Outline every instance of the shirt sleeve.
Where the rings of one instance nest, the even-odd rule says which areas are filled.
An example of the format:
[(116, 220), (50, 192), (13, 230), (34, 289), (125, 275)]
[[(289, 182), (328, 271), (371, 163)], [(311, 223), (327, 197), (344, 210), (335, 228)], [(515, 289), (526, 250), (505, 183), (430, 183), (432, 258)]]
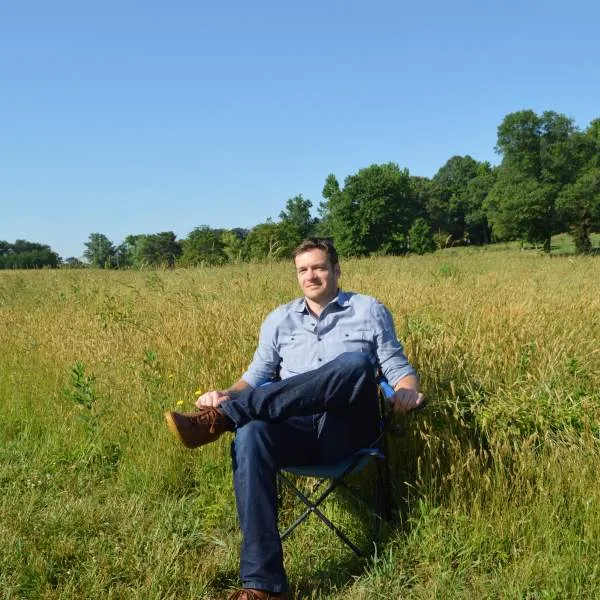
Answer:
[(395, 387), (400, 380), (409, 375), (417, 376), (416, 372), (410, 364), (405, 354), (402, 346), (397, 337), (392, 317), (390, 313), (384, 305), (376, 301), (372, 306), (371, 312), (374, 323), (375, 338), (377, 359), (383, 374), (391, 386)]
[(275, 310), (266, 318), (261, 327), (258, 345), (251, 363), (246, 372), (242, 375), (242, 379), (248, 383), (251, 387), (255, 388), (272, 379), (277, 375), (281, 359), (278, 351), (276, 342), (279, 317), (279, 311)]

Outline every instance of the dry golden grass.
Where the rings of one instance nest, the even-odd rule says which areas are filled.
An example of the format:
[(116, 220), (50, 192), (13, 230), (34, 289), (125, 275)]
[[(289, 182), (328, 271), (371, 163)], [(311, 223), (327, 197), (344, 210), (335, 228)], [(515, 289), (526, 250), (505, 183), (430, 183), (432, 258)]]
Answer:
[[(191, 408), (196, 391), (224, 387), (239, 377), (252, 357), (261, 321), (274, 306), (298, 296), (290, 264), (249, 264), (210, 269), (136, 272), (72, 271), (0, 272), (0, 483), (0, 595), (5, 598), (217, 598), (236, 583), (238, 535), (226, 440), (192, 454), (174, 444), (163, 424), (162, 411), (182, 403)], [(343, 262), (342, 287), (376, 296), (390, 308), (410, 359), (419, 371), (432, 408), (424, 415), (409, 419), (407, 437), (395, 441), (396, 492), (402, 512), (401, 525), (392, 531), (378, 559), (367, 565), (354, 562), (329, 534), (310, 524), (286, 546), (291, 582), (300, 598), (458, 598), (541, 598), (594, 597), (598, 591), (600, 497), (597, 488), (600, 391), (600, 261), (594, 258), (553, 258), (501, 248), (484, 250), (451, 250), (425, 257), (375, 258)]]

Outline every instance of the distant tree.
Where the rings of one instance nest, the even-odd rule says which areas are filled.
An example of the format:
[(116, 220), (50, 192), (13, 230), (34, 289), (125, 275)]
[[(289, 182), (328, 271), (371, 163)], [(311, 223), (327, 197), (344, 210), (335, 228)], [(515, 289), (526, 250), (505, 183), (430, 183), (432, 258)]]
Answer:
[(491, 239), (491, 231), (485, 208), (485, 201), (495, 183), (497, 174), (488, 162), (483, 162), (478, 165), (476, 176), (469, 180), (466, 188), (463, 193), (463, 197), (465, 232), (465, 237), (469, 243), (478, 245), (490, 243)]
[(578, 253), (588, 253), (592, 248), (590, 232), (600, 230), (600, 167), (591, 165), (582, 172), (574, 183), (564, 187), (557, 199), (557, 211), (561, 216), (563, 221), (567, 223)]
[(410, 175), (410, 185), (412, 204), (415, 209), (415, 214), (417, 217), (421, 217), (427, 220), (428, 215), (427, 210), (432, 192), (432, 182), (429, 178)]
[(318, 208), (319, 218), (318, 222), (315, 227), (315, 234), (322, 237), (333, 237), (332, 221), (331, 216), (331, 207), (335, 205), (339, 204), (338, 198), (341, 193), (339, 183), (334, 174), (329, 174), (326, 179), (322, 192), (324, 200), (320, 203)]
[(63, 265), (64, 266), (68, 268), (85, 268), (87, 265), (78, 258), (74, 257), (69, 257), (64, 260)]
[(18, 239), (12, 244), (5, 241), (0, 241), (0, 269), (26, 269), (47, 267), (56, 268), (61, 264), (61, 260), (58, 254), (47, 245), (31, 242), (24, 240)]
[(258, 225), (251, 229), (245, 241), (244, 253), (247, 258), (253, 260), (266, 260), (289, 258), (299, 241), (299, 235), (295, 226), (291, 223), (287, 221), (283, 221), (276, 223), (269, 221)]
[(415, 220), (408, 233), (410, 251), (420, 255), (435, 251), (436, 245), (432, 233), (431, 228), (425, 219), (420, 217)]
[(486, 202), (489, 212), (488, 216), (497, 237), (508, 236), (543, 243), (544, 250), (549, 252), (551, 236), (564, 230), (565, 226), (556, 210), (556, 200), (563, 187), (574, 182), (581, 167), (585, 152), (581, 151), (581, 137), (572, 119), (552, 111), (546, 111), (540, 116), (530, 110), (508, 114), (498, 128), (497, 150), (503, 157), (497, 180)]
[(509, 168), (500, 168), (497, 180), (485, 201), (485, 206), (488, 218), (493, 227), (494, 235), (500, 239), (520, 239), (532, 243), (538, 243), (543, 244), (544, 250), (549, 251), (551, 237), (557, 230), (554, 214), (554, 203), (556, 196), (556, 185), (540, 182), (534, 179), (525, 177)]
[(410, 178), (407, 170), (401, 170), (394, 162), (381, 165), (372, 165), (346, 178), (344, 187), (341, 191), (333, 174), (328, 176), (323, 191), (324, 201), (321, 206), (324, 224), (320, 231), (328, 231), (333, 237), (341, 255), (362, 255), (379, 251), (395, 253), (404, 250), (403, 241), (415, 216), (417, 209), (411, 189)]
[(122, 243), (118, 245), (115, 249), (114, 263), (117, 268), (128, 268), (141, 266), (138, 254), (139, 247), (138, 249), (139, 242), (144, 236), (144, 234), (138, 234), (136, 235), (128, 235)]
[(136, 253), (139, 266), (160, 266), (172, 268), (175, 264), (176, 259), (182, 254), (181, 244), (177, 240), (175, 234), (171, 231), (152, 234), (148, 234), (140, 236), (136, 243)]
[(310, 210), (312, 203), (309, 199), (305, 199), (301, 194), (287, 200), (285, 211), (281, 211), (279, 217), (282, 222), (286, 222), (294, 226), (298, 232), (299, 241), (313, 235), (315, 230), (316, 219), (311, 216)]
[(248, 230), (237, 228), (226, 230), (221, 233), (221, 242), (223, 246), (223, 251), (228, 261), (236, 263), (241, 261), (244, 257), (245, 240), (249, 234)]
[(470, 156), (453, 156), (440, 168), (431, 181), (426, 207), (429, 221), (435, 230), (449, 236), (455, 241), (462, 242), (469, 238), (467, 224), (469, 209), (469, 199), (467, 191), (470, 182), (478, 176), (480, 164)]
[(182, 247), (183, 251), (180, 260), (180, 264), (184, 266), (213, 265), (217, 265), (226, 262), (227, 256), (225, 252), (225, 247), (222, 238), (223, 231), (219, 229), (213, 229), (206, 225), (194, 229), (182, 242)]
[(106, 235), (99, 233), (91, 233), (85, 246), (84, 256), (91, 266), (99, 268), (112, 268), (115, 264), (115, 248), (112, 242), (108, 239)]

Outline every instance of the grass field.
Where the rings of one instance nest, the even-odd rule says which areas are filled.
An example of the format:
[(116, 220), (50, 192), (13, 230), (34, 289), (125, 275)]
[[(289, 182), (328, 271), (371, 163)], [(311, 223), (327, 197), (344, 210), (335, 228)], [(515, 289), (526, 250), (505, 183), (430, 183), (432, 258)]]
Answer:
[[(171, 407), (191, 408), (197, 391), (224, 387), (238, 378), (251, 358), (261, 320), (274, 306), (299, 295), (290, 264), (266, 264), (190, 270), (125, 272), (82, 270), (0, 272), (0, 598), (39, 599), (218, 599), (236, 585), (239, 541), (231, 483), (228, 439), (191, 453), (176, 445), (165, 427), (162, 412)], [(286, 542), (286, 562), (295, 598), (319, 599), (600, 598), (600, 294), (600, 260), (596, 257), (550, 257), (498, 245), (485, 249), (455, 249), (423, 257), (362, 259), (343, 263), (342, 287), (378, 296), (391, 310), (410, 359), (420, 373), (431, 409), (405, 420), (406, 436), (392, 440), (398, 520), (371, 561), (357, 561), (323, 528), (311, 522)], [(338, 507), (332, 508), (359, 537), (363, 534), (362, 520)]]

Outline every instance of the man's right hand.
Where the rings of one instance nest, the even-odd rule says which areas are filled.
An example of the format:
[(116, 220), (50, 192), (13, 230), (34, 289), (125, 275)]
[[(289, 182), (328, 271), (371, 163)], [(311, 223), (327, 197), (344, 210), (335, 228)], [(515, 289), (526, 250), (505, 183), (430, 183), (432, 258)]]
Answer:
[(205, 393), (198, 397), (195, 404), (197, 408), (204, 407), (218, 407), (221, 403), (229, 398), (227, 391), (221, 391), (214, 390)]

